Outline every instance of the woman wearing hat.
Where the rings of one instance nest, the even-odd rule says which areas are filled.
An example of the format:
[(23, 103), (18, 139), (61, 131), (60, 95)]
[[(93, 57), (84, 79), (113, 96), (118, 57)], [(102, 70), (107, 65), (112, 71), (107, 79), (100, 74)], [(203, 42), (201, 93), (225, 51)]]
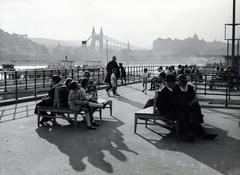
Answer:
[(207, 134), (201, 124), (202, 123), (204, 122), (203, 117), (204, 117), (201, 111), (201, 108), (197, 98), (196, 93), (193, 86), (188, 84), (186, 79), (186, 75), (181, 74), (177, 76), (178, 85), (180, 86), (176, 86), (179, 88), (175, 88), (175, 103), (177, 110), (177, 114), (181, 113), (185, 115), (186, 122), (188, 126), (185, 128), (187, 132), (192, 133), (195, 135), (207, 140), (213, 139), (218, 136), (216, 135), (218, 134)]

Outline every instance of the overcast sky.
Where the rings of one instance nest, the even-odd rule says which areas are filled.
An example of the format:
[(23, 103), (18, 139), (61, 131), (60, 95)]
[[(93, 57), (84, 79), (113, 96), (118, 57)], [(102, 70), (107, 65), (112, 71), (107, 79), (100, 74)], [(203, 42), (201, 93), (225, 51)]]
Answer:
[[(196, 33), (200, 39), (204, 39), (210, 41), (216, 40), (220, 41), (224, 41), (224, 24), (231, 22), (232, 12), (232, 0), (0, 0), (0, 28), (10, 33), (28, 34), (31, 37), (40, 37), (63, 40), (84, 40), (90, 36), (93, 25), (98, 33), (102, 25), (104, 34), (123, 42), (129, 42), (134, 45), (147, 48), (151, 48), (153, 40), (159, 37), (164, 38), (170, 37), (174, 39), (183, 39), (192, 36)], [(237, 0), (237, 19), (239, 22), (239, 12), (240, 6), (239, 0)]]

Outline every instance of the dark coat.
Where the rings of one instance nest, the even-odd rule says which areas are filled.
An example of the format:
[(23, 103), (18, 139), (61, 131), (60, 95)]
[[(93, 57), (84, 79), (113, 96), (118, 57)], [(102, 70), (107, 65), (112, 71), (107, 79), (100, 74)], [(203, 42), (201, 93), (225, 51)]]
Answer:
[(179, 114), (179, 112), (180, 112), (187, 116), (191, 122), (196, 124), (203, 123), (203, 116), (201, 112), (201, 108), (198, 101), (193, 99), (196, 99), (196, 93), (193, 86), (187, 84), (188, 88), (186, 92), (181, 91), (180, 87), (178, 85), (174, 90), (175, 105)]
[(110, 82), (110, 78), (112, 73), (112, 69), (115, 68), (117, 69), (116, 77), (117, 79), (121, 76), (120, 75), (119, 67), (116, 61), (113, 60), (111, 61), (107, 64), (107, 69), (106, 67), (107, 71), (107, 75), (105, 79), (105, 82), (108, 83)]
[(175, 112), (174, 95), (174, 93), (170, 91), (167, 87), (168, 86), (164, 86), (158, 93), (157, 101), (156, 102), (156, 106), (160, 114), (163, 115), (174, 114)]

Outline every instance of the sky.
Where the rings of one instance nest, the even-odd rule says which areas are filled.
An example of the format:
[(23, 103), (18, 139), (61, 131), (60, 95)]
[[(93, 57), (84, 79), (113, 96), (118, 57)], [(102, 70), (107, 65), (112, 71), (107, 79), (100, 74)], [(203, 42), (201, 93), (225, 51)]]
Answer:
[[(108, 36), (123, 42), (129, 42), (136, 46), (147, 48), (151, 48), (153, 40), (160, 38), (184, 39), (193, 36), (195, 32), (200, 39), (208, 41), (224, 41), (224, 24), (232, 22), (232, 0), (0, 0), (0, 28), (10, 33), (26, 34), (30, 37), (39, 37), (62, 40), (86, 40), (90, 35), (94, 25), (97, 34), (102, 26), (103, 33)], [(240, 22), (240, 0), (236, 0), (237, 5), (236, 9), (237, 13), (236, 17), (238, 22)], [(240, 33), (240, 29), (236, 31)]]

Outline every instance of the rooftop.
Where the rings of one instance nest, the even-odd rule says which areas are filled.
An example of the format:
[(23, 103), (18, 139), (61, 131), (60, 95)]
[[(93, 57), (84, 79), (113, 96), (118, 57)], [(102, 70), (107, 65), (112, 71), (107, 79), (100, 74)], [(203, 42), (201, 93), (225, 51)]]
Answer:
[[(25, 175), (39, 174), (64, 175), (86, 174), (91, 175), (95, 174), (138, 175), (154, 175), (158, 174), (169, 175), (178, 175), (182, 174), (187, 175), (199, 174), (214, 175), (225, 174), (240, 175), (240, 130), (239, 126), (240, 114), (240, 110), (231, 108), (203, 108), (205, 126), (209, 132), (213, 132), (219, 135), (216, 140), (211, 141), (197, 140), (192, 143), (181, 141), (172, 133), (168, 130), (159, 126), (150, 126), (146, 128), (142, 125), (138, 126), (137, 134), (134, 134), (133, 127), (134, 113), (143, 107), (147, 100), (153, 96), (154, 92), (150, 92), (146, 95), (141, 92), (142, 84), (134, 84), (120, 87), (119, 88), (120, 97), (110, 97), (113, 101), (113, 116), (110, 116), (108, 109), (104, 109), (101, 125), (96, 131), (86, 130), (80, 121), (76, 129), (63, 120), (56, 120), (60, 125), (37, 127), (37, 117), (32, 113), (36, 103), (35, 101), (8, 106), (0, 107), (0, 175), (14, 175), (18, 174)], [(107, 98), (104, 90), (100, 90), (98, 95)], [(98, 119), (98, 112), (94, 116)], [(202, 103), (206, 103), (205, 99)]]

